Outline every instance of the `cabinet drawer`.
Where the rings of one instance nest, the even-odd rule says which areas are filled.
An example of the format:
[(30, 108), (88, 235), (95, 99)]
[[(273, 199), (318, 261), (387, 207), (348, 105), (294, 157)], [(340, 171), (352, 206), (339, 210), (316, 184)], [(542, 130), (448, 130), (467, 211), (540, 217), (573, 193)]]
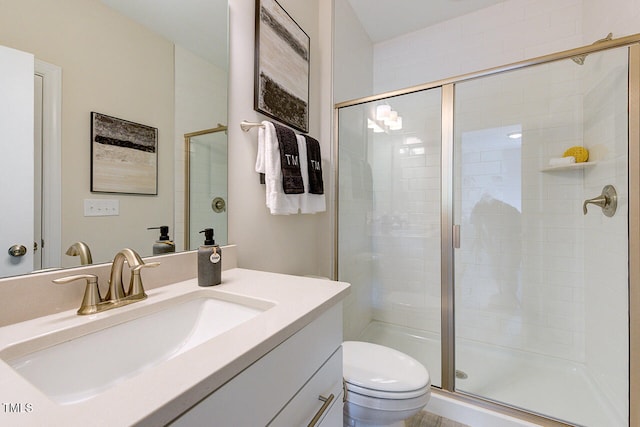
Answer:
[[(269, 425), (275, 427), (307, 426), (316, 414), (320, 415), (317, 425), (321, 423), (326, 415), (332, 410), (334, 405), (342, 406), (342, 346), (336, 351), (283, 409)], [(331, 399), (330, 403), (324, 404), (327, 399)], [(324, 400), (319, 399), (322, 395)]]
[[(230, 381), (173, 421), (172, 425), (189, 427), (204, 426), (264, 426), (274, 419), (281, 410), (298, 392), (342, 344), (342, 305), (338, 303), (243, 371)], [(342, 377), (341, 355), (340, 358), (340, 371), (338, 375)]]
[(322, 419), (317, 427), (343, 427), (343, 401), (344, 395), (342, 389), (339, 395), (336, 396), (335, 401), (332, 407), (328, 409), (326, 416)]

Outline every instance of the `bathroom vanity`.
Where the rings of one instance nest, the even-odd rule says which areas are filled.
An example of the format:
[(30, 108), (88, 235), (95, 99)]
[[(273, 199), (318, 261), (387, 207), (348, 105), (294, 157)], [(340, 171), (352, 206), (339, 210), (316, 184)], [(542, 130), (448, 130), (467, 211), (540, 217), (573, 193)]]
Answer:
[(341, 304), (337, 304), (301, 330), (264, 356), (233, 379), (175, 421), (175, 426), (258, 426), (267, 425), (287, 427), (309, 425), (312, 419), (317, 416), (317, 425), (338, 426), (342, 424), (342, 397)]
[(223, 272), (223, 285), (207, 288), (198, 287), (195, 278), (149, 290), (147, 300), (91, 316), (81, 316), (70, 310), (0, 327), (0, 403), (0, 424), (5, 425), (180, 425), (308, 425), (313, 419), (316, 425), (342, 425), (342, 300), (348, 292), (349, 285), (345, 283), (234, 268)]

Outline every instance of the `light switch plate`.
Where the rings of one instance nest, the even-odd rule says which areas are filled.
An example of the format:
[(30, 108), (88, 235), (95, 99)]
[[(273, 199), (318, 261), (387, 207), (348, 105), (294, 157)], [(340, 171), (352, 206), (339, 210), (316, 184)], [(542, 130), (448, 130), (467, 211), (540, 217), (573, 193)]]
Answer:
[(119, 200), (115, 199), (84, 199), (84, 217), (93, 216), (119, 216)]

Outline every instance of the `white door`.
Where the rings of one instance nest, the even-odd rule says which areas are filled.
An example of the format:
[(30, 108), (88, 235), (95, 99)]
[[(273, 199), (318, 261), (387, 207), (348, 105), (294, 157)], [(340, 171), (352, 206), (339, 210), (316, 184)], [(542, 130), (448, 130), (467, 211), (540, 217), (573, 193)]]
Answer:
[(34, 146), (33, 142), (34, 128), (33, 116), (34, 106), (34, 58), (31, 54), (0, 46), (0, 169), (1, 173), (0, 186), (0, 276), (23, 274), (33, 270), (33, 250), (34, 238), (33, 234), (34, 184), (33, 172), (34, 168), (33, 159)]
[(34, 221), (33, 229), (34, 235), (34, 262), (33, 267), (35, 271), (43, 268), (43, 249), (42, 245), (43, 239), (43, 223), (42, 219), (43, 207), (43, 112), (43, 96), (42, 94), (44, 82), (43, 76), (36, 74), (34, 77), (34, 158)]

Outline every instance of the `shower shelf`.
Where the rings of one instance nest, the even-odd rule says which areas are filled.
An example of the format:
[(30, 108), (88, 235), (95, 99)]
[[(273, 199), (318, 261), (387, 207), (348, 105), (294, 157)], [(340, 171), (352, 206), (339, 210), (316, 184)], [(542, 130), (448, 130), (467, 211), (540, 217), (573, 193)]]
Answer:
[(567, 165), (553, 166), (546, 167), (540, 170), (542, 172), (558, 171), (565, 170), (572, 170), (585, 169), (594, 166), (598, 162), (582, 162), (580, 163), (575, 163)]

